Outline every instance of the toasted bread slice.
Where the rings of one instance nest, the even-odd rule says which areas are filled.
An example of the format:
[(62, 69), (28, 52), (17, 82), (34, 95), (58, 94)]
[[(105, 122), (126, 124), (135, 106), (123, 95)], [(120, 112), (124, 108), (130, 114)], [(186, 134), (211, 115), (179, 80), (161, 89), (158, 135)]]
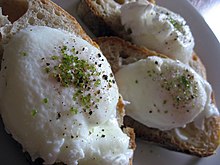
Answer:
[[(114, 35), (119, 36), (123, 38), (130, 39), (128, 35), (128, 32), (125, 31), (123, 26), (121, 25), (120, 16), (120, 7), (124, 4), (132, 2), (136, 2), (138, 0), (86, 0), (81, 0), (81, 1), (78, 8), (78, 13), (79, 15), (85, 23), (96, 36), (110, 36)], [(148, 0), (149, 2), (154, 3), (156, 2), (153, 0)]]
[[(49, 0), (3, 0), (0, 4), (1, 8), (2, 6), (3, 14), (0, 10), (0, 32), (1, 36), (0, 41), (1, 52), (0, 53), (1, 58), (4, 50), (2, 46), (8, 42), (12, 36), (29, 25), (44, 26), (65, 30), (75, 34), (80, 37), (87, 41), (97, 48), (99, 48), (97, 44), (94, 42), (92, 40), (84, 31), (74, 17), (73, 17), (56, 4)], [(118, 102), (117, 109), (117, 115), (119, 126), (122, 126), (124, 114), (124, 104), (121, 97)], [(134, 132), (132, 128), (127, 128), (123, 127), (123, 130), (130, 138), (130, 144), (129, 148), (134, 150), (136, 146), (135, 145), (135, 137)], [(130, 160), (130, 165), (132, 165), (132, 157)], [(7, 14), (9, 16), (3, 16)]]
[[(38, 0), (34, 1), (20, 0), (3, 0), (1, 5), (2, 7), (3, 15), (8, 15), (10, 23), (8, 23), (4, 22), (6, 26), (1, 25), (1, 34), (4, 42), (6, 41), (7, 43), (7, 38), (11, 38), (9, 37), (14, 34), (20, 30), (23, 29), (29, 25), (47, 26), (49, 27), (62, 29), (68, 31), (77, 35), (86, 40), (92, 44), (97, 47), (97, 46), (84, 31), (74, 17), (73, 17), (56, 4), (49, 0)], [(18, 9), (18, 14), (17, 11), (15, 14), (15, 8)]]
[[(136, 136), (146, 141), (155, 143), (169, 149), (198, 156), (201, 157), (205, 157), (214, 154), (220, 142), (220, 116), (214, 116), (205, 119), (205, 129), (201, 130), (195, 127), (193, 123), (194, 122), (187, 124), (185, 128), (178, 128), (166, 131), (161, 131), (158, 129), (148, 127), (136, 121), (129, 116), (126, 116), (124, 121), (125, 125), (134, 128)], [(145, 58), (149, 56), (164, 56), (153, 51), (149, 50), (145, 48), (138, 47), (128, 42), (116, 37), (101, 37), (94, 40), (99, 44), (99, 45), (103, 53), (106, 57), (112, 67), (114, 74), (120, 69), (122, 65), (126, 65), (137, 61)], [(184, 134), (189, 140), (183, 140), (177, 137), (177, 133), (178, 131)], [(199, 63), (197, 56), (192, 58), (193, 63)], [(214, 96), (213, 99), (214, 102)]]
[[(121, 24), (120, 17), (121, 12), (120, 11), (121, 6), (124, 4), (132, 2), (136, 2), (138, 0), (124, 0), (119, 2), (119, 0), (109, 0), (107, 3), (103, 0), (81, 0), (79, 5), (78, 8), (78, 13), (81, 18), (89, 28), (95, 35), (96, 37), (107, 36), (117, 36), (124, 39), (128, 41), (131, 41), (131, 37), (130, 32), (125, 30), (124, 26)], [(206, 78), (206, 73), (205, 68), (201, 61), (195, 52), (194, 52), (192, 56), (193, 58), (189, 63), (192, 68), (198, 73), (202, 76)], [(147, 0), (150, 2), (155, 4), (155, 0)]]

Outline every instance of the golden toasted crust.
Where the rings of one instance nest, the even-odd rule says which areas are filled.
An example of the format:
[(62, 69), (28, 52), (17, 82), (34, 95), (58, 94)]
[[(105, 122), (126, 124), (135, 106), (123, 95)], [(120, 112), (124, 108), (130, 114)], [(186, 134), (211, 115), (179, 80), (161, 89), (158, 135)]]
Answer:
[[(130, 143), (129, 144), (131, 149), (135, 150), (136, 149), (135, 136), (134, 129), (129, 127), (125, 127), (127, 128), (123, 128), (123, 132), (127, 134), (130, 138)], [(130, 159), (129, 165), (132, 165), (133, 163), (133, 157), (131, 158)]]
[[(130, 140), (129, 145), (130, 149), (134, 150), (136, 149), (135, 136), (134, 129), (129, 127), (125, 127), (123, 123), (125, 114), (125, 107), (122, 96), (120, 96), (117, 106), (117, 116), (118, 122), (122, 129), (124, 133), (126, 133), (130, 138)], [(132, 165), (133, 161), (133, 156), (130, 160), (130, 165)]]
[[(196, 128), (193, 123), (187, 124), (185, 128), (174, 129), (167, 131), (161, 131), (158, 129), (148, 127), (136, 121), (129, 116), (125, 116), (124, 121), (124, 125), (134, 128), (136, 136), (141, 138), (146, 141), (155, 143), (169, 149), (186, 153), (202, 157), (208, 156), (214, 154), (220, 142), (220, 117), (218, 116), (212, 117), (205, 119), (205, 129), (201, 130)], [(99, 45), (103, 53), (106, 57), (112, 67), (114, 74), (118, 71), (122, 65), (126, 65), (147, 57), (150, 56), (157, 56), (166, 57), (155, 52), (142, 47), (138, 47), (128, 42), (116, 37), (101, 37), (94, 40), (99, 44)], [(194, 54), (192, 58), (192, 61), (201, 68), (200, 74), (205, 75), (205, 69), (201, 62), (199, 58)], [(177, 131), (181, 132), (189, 138), (185, 141), (177, 137)], [(213, 103), (214, 101), (214, 94), (213, 96)]]

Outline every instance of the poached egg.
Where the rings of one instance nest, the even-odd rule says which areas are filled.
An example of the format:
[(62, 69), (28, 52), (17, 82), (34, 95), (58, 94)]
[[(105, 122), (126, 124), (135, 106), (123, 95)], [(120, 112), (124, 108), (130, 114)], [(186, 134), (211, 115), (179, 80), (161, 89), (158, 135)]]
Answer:
[(124, 66), (116, 73), (116, 80), (119, 87), (119, 90), (125, 100), (131, 102), (126, 107), (126, 112), (128, 116), (130, 116), (137, 121), (149, 127), (156, 128), (162, 130), (169, 130), (174, 128), (183, 127), (188, 123), (196, 120), (196, 125), (202, 130), (202, 124), (201, 116), (205, 117), (209, 117), (213, 115), (219, 115), (218, 109), (216, 107), (212, 102), (211, 96), (212, 90), (210, 84), (199, 75), (189, 66), (178, 61), (167, 58), (163, 58), (155, 56), (152, 56)]
[(24, 150), (28, 151), (33, 160), (39, 157), (43, 158), (45, 164), (52, 164), (56, 162), (62, 162), (69, 165), (84, 164), (116, 164), (120, 165), (129, 164), (129, 160), (132, 156), (133, 152), (129, 147), (129, 137), (123, 133), (118, 124), (116, 116), (116, 108), (119, 97), (118, 89), (116, 84), (109, 64), (106, 59), (98, 49), (79, 37), (63, 30), (40, 26), (29, 26), (16, 34), (12, 37), (8, 44), (4, 46), (4, 53), (2, 61), (0, 76), (0, 112), (7, 131), (12, 134), (13, 138), (22, 144)]
[(191, 32), (189, 27), (183, 17), (167, 9), (148, 2), (147, 0), (139, 0), (139, 1), (126, 4), (121, 6), (121, 22), (127, 30), (131, 31), (132, 42), (138, 45), (143, 46), (169, 56), (170, 58), (179, 60), (184, 63), (188, 64), (188, 63), (192, 56), (194, 45), (194, 39)]

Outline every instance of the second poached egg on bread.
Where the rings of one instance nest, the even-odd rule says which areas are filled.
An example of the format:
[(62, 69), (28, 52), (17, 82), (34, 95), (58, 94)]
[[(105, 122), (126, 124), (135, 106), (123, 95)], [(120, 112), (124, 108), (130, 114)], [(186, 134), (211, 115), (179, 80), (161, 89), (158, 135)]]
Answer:
[(188, 66), (178, 61), (162, 57), (152, 56), (124, 66), (116, 73), (116, 80), (118, 84), (120, 92), (123, 96), (125, 100), (131, 102), (126, 107), (126, 112), (128, 116), (130, 116), (141, 123), (149, 127), (156, 128), (162, 130), (169, 130), (174, 128), (183, 127), (188, 123), (195, 121), (196, 126), (202, 129), (203, 124), (201, 118), (207, 118), (213, 115), (220, 115), (216, 107), (212, 102), (211, 93), (212, 95), (212, 89), (209, 83)]
[(194, 39), (191, 32), (189, 27), (183, 17), (165, 8), (151, 3), (146, 0), (140, 0), (122, 5), (121, 10), (121, 22), (124, 26), (126, 30), (131, 30), (131, 36), (132, 42), (136, 44), (161, 53), (166, 55), (173, 59), (181, 60), (184, 63), (189, 63), (189, 61), (192, 57), (194, 45)]

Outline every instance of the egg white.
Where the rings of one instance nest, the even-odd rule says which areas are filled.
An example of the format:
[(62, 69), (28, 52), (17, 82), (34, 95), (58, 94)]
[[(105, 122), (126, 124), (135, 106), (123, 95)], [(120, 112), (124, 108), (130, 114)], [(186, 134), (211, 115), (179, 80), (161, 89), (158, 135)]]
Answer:
[(165, 8), (150, 3), (146, 0), (140, 0), (140, 1), (129, 3), (122, 6), (121, 11), (121, 22), (125, 27), (126, 29), (130, 29), (131, 33), (132, 42), (138, 45), (147, 47), (149, 49), (157, 51), (170, 57), (170, 58), (179, 60), (184, 63), (188, 63), (192, 56), (194, 45), (194, 39), (191, 32), (189, 27), (183, 17)]
[[(1, 81), (0, 96), (0, 105), (1, 113), (6, 129), (18, 142), (22, 144), (24, 150), (29, 152), (33, 160), (39, 157), (43, 158), (46, 164), (52, 164), (56, 162), (61, 162), (72, 165), (93, 160), (93, 164), (128, 164), (133, 151), (129, 149), (129, 137), (123, 133), (118, 125), (116, 117), (116, 107), (119, 97), (117, 85), (111, 81), (114, 80), (110, 66), (106, 59), (99, 50), (84, 40), (74, 35), (62, 30), (39, 26), (30, 26), (15, 35), (4, 48), (4, 52), (0, 77)], [(99, 75), (94, 75), (90, 78), (95, 80), (87, 85), (90, 87), (83, 94), (91, 93), (91, 99), (95, 104), (88, 107), (78, 100), (72, 98), (78, 89), (72, 83), (67, 87), (63, 86), (53, 75), (56, 65), (58, 68), (62, 60), (63, 55), (62, 51), (65, 46), (65, 54), (77, 56), (81, 60), (85, 60), (88, 65), (94, 66)], [(93, 85), (97, 80), (101, 80), (97, 85)], [(76, 111), (70, 111), (73, 106)], [(52, 59), (54, 55), (59, 59)], [(104, 75), (109, 78), (103, 78)]]
[(116, 79), (120, 92), (125, 100), (131, 102), (126, 106), (126, 110), (127, 115), (132, 117), (132, 118), (149, 127), (156, 128), (163, 130), (169, 130), (174, 128), (183, 127), (189, 122), (196, 121), (198, 127), (202, 129), (202, 122), (204, 118), (219, 114), (217, 108), (212, 102), (211, 95), (212, 89), (209, 83), (200, 76), (191, 68), (189, 66), (177, 61), (171, 59), (152, 56), (128, 65), (123, 66), (116, 74)]

